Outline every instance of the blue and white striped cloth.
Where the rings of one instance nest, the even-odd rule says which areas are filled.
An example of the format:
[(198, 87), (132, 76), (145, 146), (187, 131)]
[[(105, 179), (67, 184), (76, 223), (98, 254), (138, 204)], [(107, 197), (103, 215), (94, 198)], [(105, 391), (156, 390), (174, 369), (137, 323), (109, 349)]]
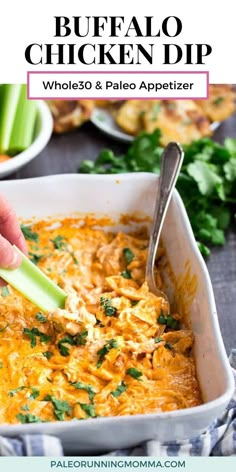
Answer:
[[(163, 456), (227, 456), (236, 455), (236, 389), (234, 395), (223, 415), (214, 422), (207, 431), (198, 437), (177, 442), (177, 441), (162, 443), (155, 440), (150, 440), (134, 448), (118, 450), (111, 452), (105, 456), (154, 456), (158, 457)], [(45, 435), (25, 435), (12, 439), (0, 436), (0, 456), (63, 456), (63, 449), (60, 440), (56, 437)], [(236, 348), (232, 351), (229, 359), (234, 373), (236, 384)]]

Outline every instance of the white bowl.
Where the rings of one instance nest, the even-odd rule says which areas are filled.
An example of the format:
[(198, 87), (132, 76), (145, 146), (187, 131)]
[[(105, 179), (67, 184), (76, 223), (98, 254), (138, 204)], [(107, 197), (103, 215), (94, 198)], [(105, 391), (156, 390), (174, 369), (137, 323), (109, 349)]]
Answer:
[(10, 160), (0, 163), (0, 179), (18, 170), (37, 156), (44, 148), (47, 144), (51, 136), (53, 128), (53, 121), (51, 113), (47, 105), (42, 101), (38, 101), (38, 112), (36, 124), (36, 131), (34, 140), (32, 144), (24, 151), (11, 158)]
[[(87, 419), (83, 421), (72, 421), (22, 425), (0, 425), (0, 435), (7, 436), (34, 433), (52, 434), (60, 437), (67, 454), (84, 454), (129, 447), (149, 439), (157, 439), (163, 441), (177, 440), (194, 437), (206, 429), (216, 417), (222, 414), (234, 391), (233, 375), (225, 351), (219, 328), (213, 292), (209, 275), (207, 269), (196, 244), (186, 212), (180, 197), (175, 190), (163, 228), (162, 237), (172, 268), (172, 276), (168, 286), (170, 300), (175, 299), (177, 309), (183, 310), (183, 302), (178, 296), (179, 292), (186, 298), (190, 323), (195, 337), (195, 357), (198, 377), (204, 401), (202, 405), (181, 410), (155, 414)], [(118, 221), (121, 214), (132, 214), (138, 211), (150, 216), (153, 214), (158, 182), (158, 178), (154, 174), (136, 173), (121, 175), (61, 175), (30, 179), (0, 182), (0, 190), (14, 207), (20, 217), (28, 218), (34, 216), (41, 218), (58, 214), (70, 214), (77, 211), (84, 213), (106, 214)], [(111, 230), (130, 230), (127, 226), (118, 225)], [(173, 284), (173, 274), (179, 283), (178, 291)]]

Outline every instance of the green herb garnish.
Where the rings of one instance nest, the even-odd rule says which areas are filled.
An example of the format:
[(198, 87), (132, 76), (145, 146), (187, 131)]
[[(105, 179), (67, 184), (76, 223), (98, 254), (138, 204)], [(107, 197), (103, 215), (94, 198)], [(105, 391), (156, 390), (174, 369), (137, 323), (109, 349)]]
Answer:
[(43, 353), (44, 358), (45, 356), (49, 361), (53, 355), (54, 354), (50, 351), (46, 351), (44, 352)]
[(74, 253), (75, 252), (70, 252), (70, 254), (72, 258), (74, 263), (77, 265), (79, 264), (79, 262)]
[(63, 250), (67, 248), (67, 244), (64, 237), (59, 235), (57, 236), (53, 239), (49, 240), (53, 243), (55, 249), (62, 250)]
[(7, 322), (6, 325), (2, 328), (0, 328), (0, 333), (5, 331), (9, 325)]
[(132, 307), (137, 305), (139, 302), (139, 300), (133, 300), (132, 299), (131, 304)]
[(87, 404), (78, 402), (78, 403), (83, 411), (86, 413), (87, 417), (96, 417), (97, 415), (96, 416), (94, 405), (90, 404)]
[(129, 264), (130, 264), (134, 258), (135, 256), (133, 252), (128, 248), (124, 248), (123, 250), (123, 254), (125, 259), (128, 265)]
[(127, 279), (132, 279), (132, 277), (131, 273), (127, 268), (125, 271), (121, 272), (121, 276)]
[(118, 398), (121, 394), (127, 390), (127, 386), (124, 381), (121, 381), (121, 382), (116, 389), (116, 390), (111, 392), (111, 396), (112, 395), (116, 398)]
[(37, 398), (40, 394), (40, 392), (34, 387), (32, 387), (31, 390), (32, 392), (29, 398), (29, 399), (33, 399)]
[(68, 335), (62, 339), (58, 342), (58, 347), (61, 355), (65, 357), (69, 355), (69, 348), (64, 344), (68, 344), (72, 346), (85, 345), (87, 341), (88, 330), (85, 330), (79, 334), (72, 336)]
[(5, 286), (1, 288), (1, 293), (2, 297), (6, 297), (10, 294), (9, 290), (7, 286)]
[(105, 345), (97, 352), (98, 356), (99, 356), (98, 361), (96, 365), (97, 368), (100, 368), (105, 357), (109, 352), (112, 348), (113, 348), (117, 349), (118, 347), (117, 341), (115, 339), (111, 339), (111, 340), (106, 341)]
[(24, 334), (30, 339), (32, 348), (36, 346), (36, 337), (39, 337), (41, 342), (46, 343), (47, 343), (51, 340), (51, 336), (49, 336), (39, 331), (38, 328), (34, 328), (30, 329), (28, 328), (24, 328), (23, 331)]
[(81, 382), (77, 381), (79, 382), (70, 382), (70, 383), (74, 388), (86, 391), (87, 392), (88, 392), (89, 399), (92, 403), (94, 399), (96, 393), (91, 385), (86, 385)]
[(104, 312), (106, 315), (107, 316), (115, 316), (117, 314), (117, 310), (111, 303), (111, 299), (103, 297), (101, 297), (100, 300), (100, 305), (104, 308)]
[(155, 344), (156, 343), (159, 343), (163, 341), (164, 340), (160, 337), (158, 337), (154, 339)]
[(50, 395), (46, 395), (46, 396), (44, 399), (44, 401), (51, 401), (53, 405), (54, 409), (54, 414), (56, 419), (60, 421), (64, 421), (65, 419), (65, 414), (69, 416), (71, 416), (72, 410), (72, 408), (67, 401), (63, 401), (55, 398), (55, 397)]
[(64, 356), (64, 357), (69, 355), (69, 348), (64, 344), (68, 344), (72, 346), (74, 345), (74, 341), (73, 337), (72, 337), (68, 335), (68, 336), (65, 337), (58, 342), (58, 347), (61, 355)]
[(23, 424), (34, 423), (38, 423), (42, 422), (42, 420), (36, 416), (31, 414), (22, 414), (20, 413), (16, 415), (16, 418)]
[(173, 350), (173, 346), (169, 343), (167, 341), (164, 345), (165, 348), (171, 350)]
[(23, 405), (21, 408), (22, 411), (29, 411), (30, 409), (28, 405), (26, 404), (27, 405)]
[(45, 256), (37, 254), (30, 252), (29, 253), (30, 258), (29, 256), (29, 258), (31, 262), (32, 262), (36, 265), (38, 264), (40, 260)]
[(13, 389), (8, 392), (8, 395), (11, 397), (15, 396), (17, 393), (27, 388), (26, 386), (21, 386), (15, 389)]
[(74, 340), (74, 345), (78, 346), (79, 345), (84, 345), (82, 346), (86, 345), (87, 341), (88, 332), (89, 331), (85, 330), (84, 331), (78, 334), (73, 338)]
[[(222, 146), (209, 138), (205, 137), (186, 145), (183, 145), (185, 156), (181, 171), (177, 183), (177, 188), (184, 202), (193, 230), (196, 240), (203, 255), (209, 255), (209, 246), (222, 245), (226, 242), (224, 234), (235, 217), (236, 195), (236, 139), (226, 138)], [(132, 142), (124, 156), (117, 156), (110, 150), (102, 150), (95, 162), (89, 161), (82, 162), (79, 172), (98, 174), (111, 174), (133, 172), (147, 172), (160, 173), (160, 162), (163, 148), (160, 144), (161, 130), (156, 130), (151, 134), (143, 132)]]
[(43, 323), (47, 322), (47, 318), (40, 312), (39, 311), (36, 315), (36, 319), (40, 322)]
[(143, 375), (142, 372), (135, 368), (128, 368), (126, 372), (126, 375), (128, 375), (132, 377), (137, 380), (140, 380), (140, 377)]
[(39, 237), (37, 233), (32, 231), (32, 228), (30, 226), (21, 224), (20, 227), (23, 234), (26, 240), (33, 241), (37, 243), (39, 242)]
[(169, 328), (176, 330), (180, 329), (179, 328), (179, 321), (174, 318), (174, 317), (169, 314), (165, 315), (166, 314), (161, 313), (157, 320), (159, 324), (165, 325)]
[(213, 101), (213, 104), (217, 106), (221, 104), (224, 100), (224, 97), (221, 96), (217, 98)]

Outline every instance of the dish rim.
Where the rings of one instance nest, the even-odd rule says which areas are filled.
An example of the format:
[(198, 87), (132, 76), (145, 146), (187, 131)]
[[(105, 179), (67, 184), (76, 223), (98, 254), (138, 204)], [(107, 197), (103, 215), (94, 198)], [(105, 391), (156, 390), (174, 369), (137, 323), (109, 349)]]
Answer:
[[(213, 290), (209, 273), (204, 260), (197, 246), (185, 207), (179, 194), (175, 188), (173, 195), (181, 216), (181, 222), (186, 226), (186, 233), (192, 253), (201, 270), (206, 287), (208, 298), (212, 324), (212, 329), (214, 337), (223, 366), (225, 370), (225, 390), (223, 394), (216, 398), (200, 405), (196, 406), (169, 412), (153, 413), (148, 413), (133, 415), (126, 415), (96, 418), (96, 423), (101, 424), (115, 419), (119, 421), (123, 418), (132, 418), (132, 421), (138, 421), (144, 417), (148, 419), (169, 418), (174, 419), (179, 417), (183, 418), (191, 415), (191, 417), (196, 416), (201, 413), (208, 412), (218, 408), (223, 403), (229, 402), (232, 397), (235, 387), (233, 373), (228, 360), (223, 341), (220, 329)], [(130, 173), (110, 175), (104, 174), (95, 175), (85, 174), (59, 174), (16, 180), (9, 180), (0, 182), (0, 186), (6, 187), (26, 185), (28, 183), (50, 180), (61, 181), (79, 180), (102, 181), (110, 181), (116, 183), (117, 179), (123, 181), (147, 179), (153, 181), (159, 178), (156, 174), (140, 172), (141, 173)], [(14, 424), (4, 423), (0, 425), (0, 432), (6, 428), (14, 430), (31, 427), (36, 430), (41, 428), (43, 424), (45, 431), (55, 422), (49, 422), (51, 423)], [(63, 422), (57, 421), (57, 427), (64, 429), (65, 425), (76, 424), (72, 421)], [(94, 424), (94, 419), (87, 418), (85, 424)]]
[[(109, 136), (114, 139), (121, 141), (121, 142), (132, 143), (137, 136), (132, 135), (127, 133), (122, 130), (122, 128), (117, 125), (112, 115), (107, 108), (94, 107), (90, 120), (93, 124), (96, 127), (105, 134)], [(100, 121), (98, 117), (99, 112), (105, 114), (105, 117), (108, 113), (114, 123), (114, 129), (107, 123), (106, 119)], [(217, 130), (217, 128), (223, 123), (220, 121), (215, 121), (210, 123), (210, 127), (213, 133)]]

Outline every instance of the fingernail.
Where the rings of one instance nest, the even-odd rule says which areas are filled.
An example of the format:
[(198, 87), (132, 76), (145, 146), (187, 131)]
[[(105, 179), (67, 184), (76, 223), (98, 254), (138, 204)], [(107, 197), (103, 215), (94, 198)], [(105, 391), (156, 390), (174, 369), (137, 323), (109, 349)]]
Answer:
[(11, 269), (13, 269), (19, 267), (21, 263), (22, 258), (20, 254), (15, 251), (13, 251), (12, 261), (11, 262), (8, 267)]

